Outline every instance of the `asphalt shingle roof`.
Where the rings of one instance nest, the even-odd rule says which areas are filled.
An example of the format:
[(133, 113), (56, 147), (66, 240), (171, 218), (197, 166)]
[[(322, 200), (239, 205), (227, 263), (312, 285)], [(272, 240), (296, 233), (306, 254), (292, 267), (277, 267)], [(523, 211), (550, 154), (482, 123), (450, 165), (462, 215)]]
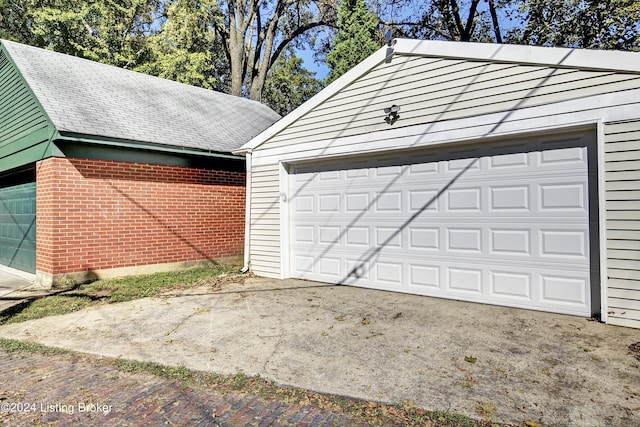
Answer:
[(2, 39), (2, 43), (58, 130), (83, 134), (219, 152), (230, 152), (238, 148), (278, 120), (280, 116), (265, 105), (246, 99), (179, 83), (75, 57), (8, 41)]

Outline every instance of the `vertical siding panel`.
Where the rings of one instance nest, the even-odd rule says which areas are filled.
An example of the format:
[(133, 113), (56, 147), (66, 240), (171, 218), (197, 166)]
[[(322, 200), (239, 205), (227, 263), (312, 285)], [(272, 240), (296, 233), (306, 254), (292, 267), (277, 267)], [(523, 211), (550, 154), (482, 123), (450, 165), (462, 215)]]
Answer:
[(608, 321), (612, 324), (623, 326), (640, 327), (640, 234), (639, 230), (640, 208), (640, 120), (605, 124), (605, 208), (606, 212), (607, 252)]

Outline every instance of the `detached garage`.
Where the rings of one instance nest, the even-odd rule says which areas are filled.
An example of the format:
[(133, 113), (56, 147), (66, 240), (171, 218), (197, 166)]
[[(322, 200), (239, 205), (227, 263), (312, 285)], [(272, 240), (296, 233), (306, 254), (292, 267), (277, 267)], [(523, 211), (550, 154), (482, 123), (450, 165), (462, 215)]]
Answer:
[(246, 261), (256, 274), (272, 277), (290, 277), (583, 316), (597, 316), (612, 324), (640, 327), (640, 132), (640, 54), (536, 47), (405, 40), (397, 40), (377, 52), (298, 109), (242, 147), (250, 166)]
[(177, 269), (214, 261), (230, 261), (242, 257), (245, 208), (245, 158), (230, 153), (279, 119), (278, 113), (259, 103), (78, 58), (3, 40), (0, 45), (0, 264), (34, 274), (38, 283), (48, 286), (71, 280), (81, 282), (98, 278)]

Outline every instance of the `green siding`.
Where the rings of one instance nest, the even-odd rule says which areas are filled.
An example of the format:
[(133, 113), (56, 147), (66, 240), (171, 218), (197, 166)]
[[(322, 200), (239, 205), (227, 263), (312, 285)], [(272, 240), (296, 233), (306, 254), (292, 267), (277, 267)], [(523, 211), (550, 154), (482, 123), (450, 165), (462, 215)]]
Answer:
[(8, 170), (37, 161), (51, 155), (52, 146), (49, 141), (56, 130), (53, 125), (24, 79), (2, 47), (0, 51), (0, 172)]
[(0, 264), (32, 273), (36, 273), (36, 183), (33, 182), (0, 189)]

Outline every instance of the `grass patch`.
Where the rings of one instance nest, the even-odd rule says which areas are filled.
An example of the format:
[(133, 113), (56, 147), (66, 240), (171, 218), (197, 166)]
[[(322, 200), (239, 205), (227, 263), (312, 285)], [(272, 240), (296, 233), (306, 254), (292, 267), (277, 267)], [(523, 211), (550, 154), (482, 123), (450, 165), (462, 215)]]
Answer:
[(131, 276), (115, 279), (100, 280), (80, 286), (72, 292), (109, 300), (107, 302), (122, 302), (142, 298), (156, 296), (162, 291), (173, 289), (185, 289), (209, 283), (215, 278), (222, 275), (236, 275), (240, 274), (239, 268), (223, 265), (217, 265), (209, 267), (200, 267), (186, 270), (153, 274), (149, 275)]
[(30, 301), (3, 312), (0, 316), (0, 324), (9, 323), (16, 323), (48, 316), (72, 313), (88, 306), (92, 302), (89, 297), (80, 295), (67, 296), (61, 295), (53, 295)]
[(481, 425), (480, 423), (475, 421), (463, 414), (456, 412), (433, 411), (429, 413), (430, 419), (435, 422), (442, 426), (453, 427), (475, 427)]
[(24, 353), (33, 354), (50, 355), (71, 354), (69, 350), (47, 346), (35, 343), (26, 342), (10, 339), (0, 338), (0, 350), (10, 354), (17, 354)]
[(207, 284), (215, 285), (220, 278), (234, 277), (240, 275), (240, 268), (224, 265), (216, 265), (205, 267), (199, 267), (186, 270), (101, 280), (86, 284), (77, 285), (53, 295), (43, 297), (20, 304), (0, 313), (0, 324), (21, 322), (53, 315), (68, 314), (92, 305), (121, 302), (159, 295), (162, 291), (187, 289)]
[(152, 362), (144, 362), (129, 360), (117, 359), (114, 363), (116, 368), (122, 372), (131, 373), (147, 373), (159, 377), (172, 380), (186, 381), (192, 379), (194, 375), (194, 373), (183, 366), (172, 367), (159, 364)]

